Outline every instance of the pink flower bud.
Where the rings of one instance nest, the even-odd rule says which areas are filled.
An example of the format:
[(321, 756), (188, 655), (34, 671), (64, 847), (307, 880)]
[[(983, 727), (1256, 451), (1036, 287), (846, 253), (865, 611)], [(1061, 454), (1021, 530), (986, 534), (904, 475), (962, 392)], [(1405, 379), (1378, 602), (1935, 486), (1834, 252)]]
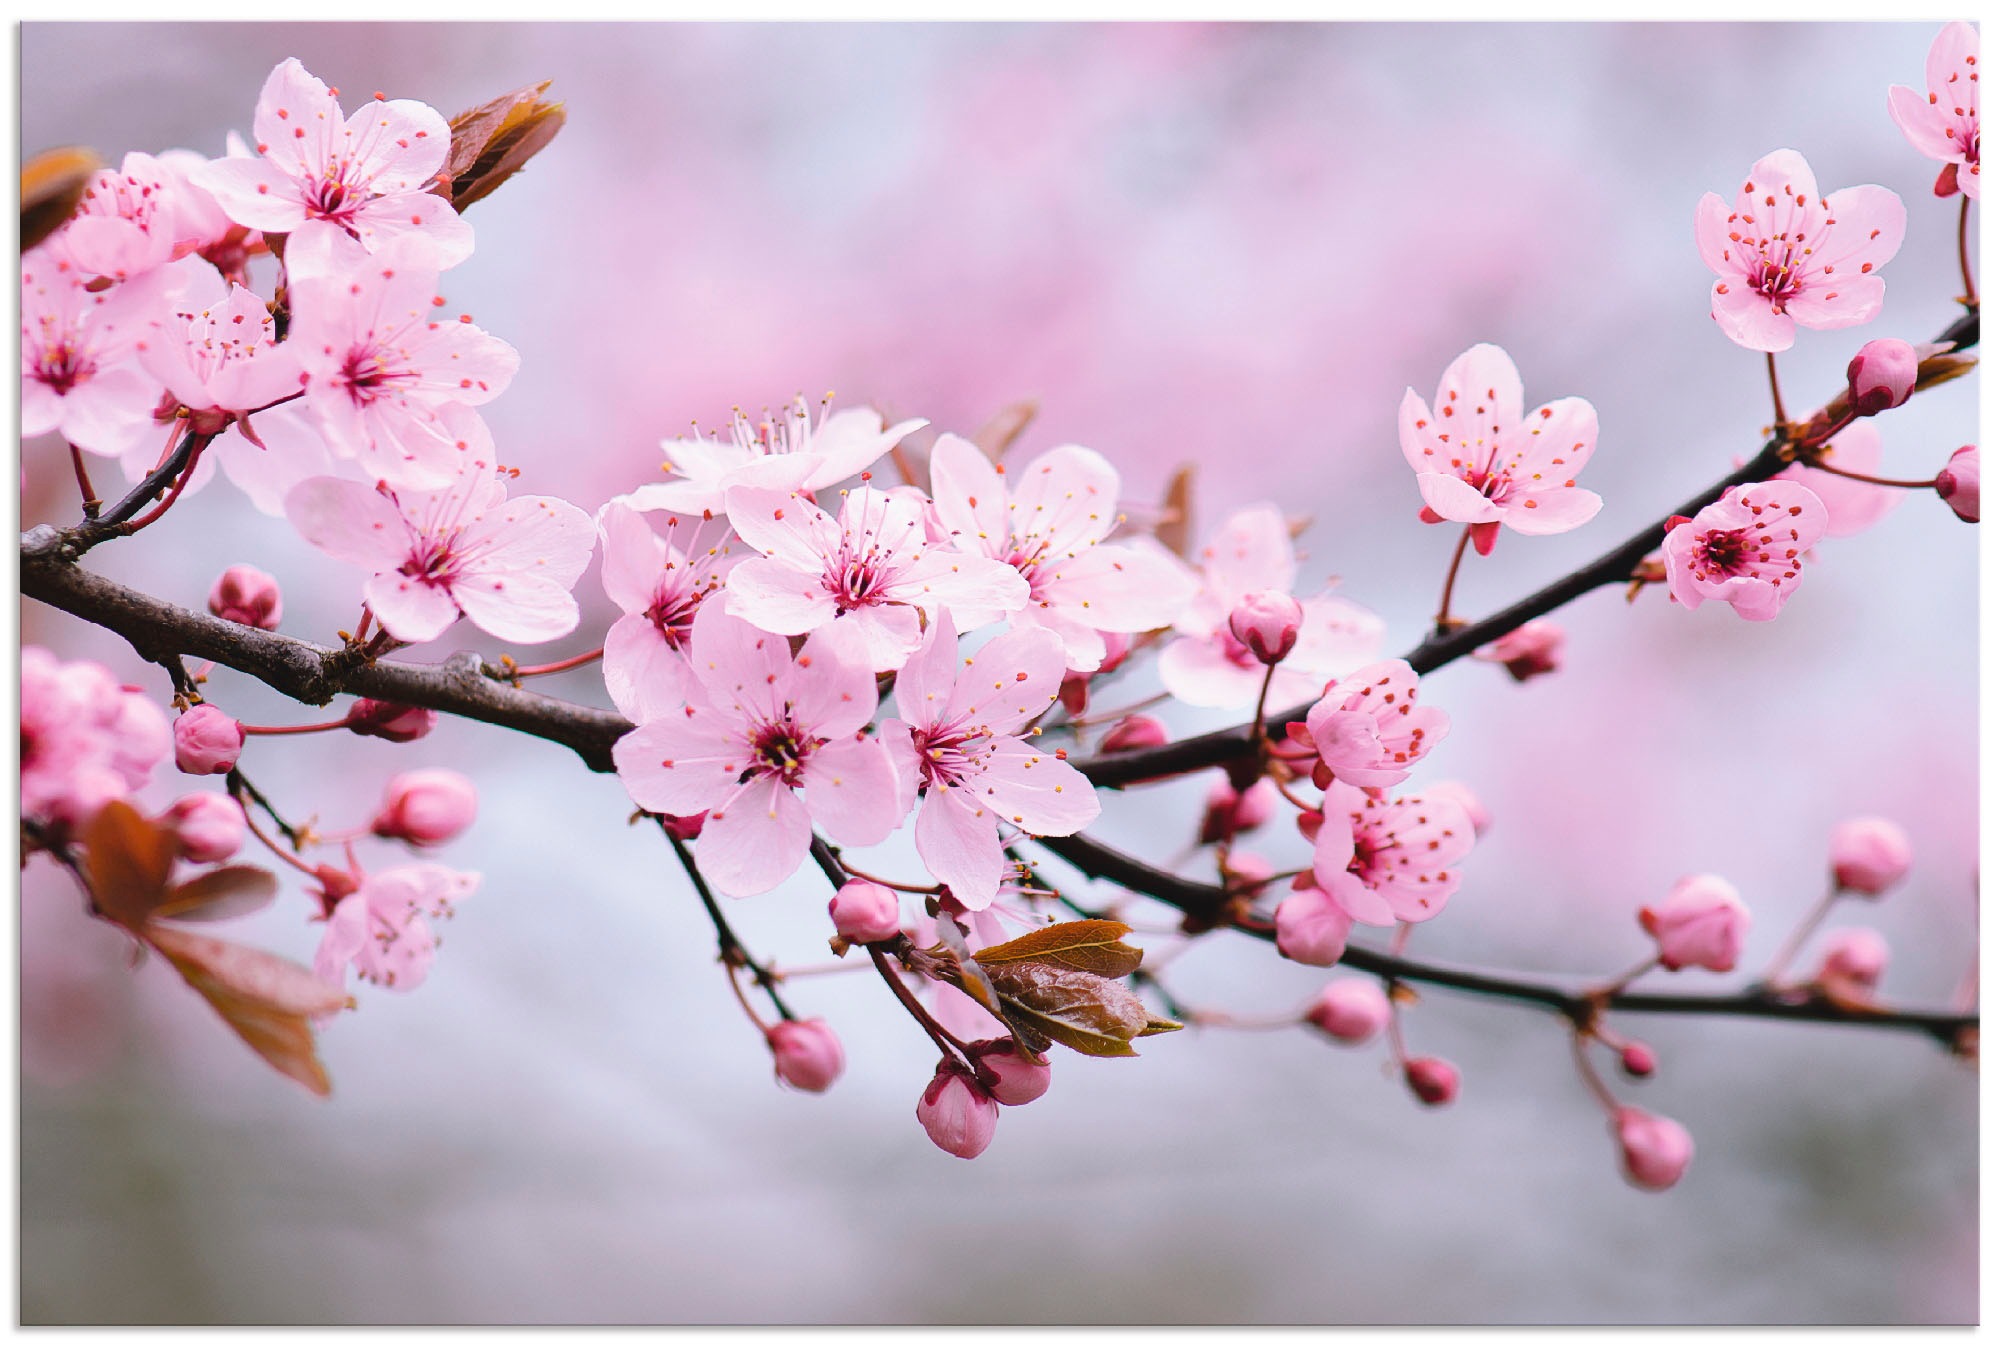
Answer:
[(1534, 619), (1477, 651), (1475, 658), (1503, 665), (1516, 681), (1525, 682), (1537, 676), (1558, 671), (1567, 634), (1554, 622)]
[(184, 796), (176, 801), (162, 817), (162, 821), (176, 833), (182, 859), (197, 864), (213, 864), (226, 860), (238, 851), (246, 834), (246, 822), (240, 804), (225, 794), (198, 793)]
[(1908, 342), (1889, 338), (1868, 341), (1852, 359), (1847, 370), (1850, 406), (1856, 416), (1866, 417), (1902, 405), (1913, 393), (1918, 376), (1919, 356)]
[(1444, 798), (1461, 805), (1471, 824), (1476, 839), (1485, 836), (1490, 828), (1492, 819), (1490, 812), (1468, 786), (1456, 781), (1445, 781), (1427, 785), (1422, 792), (1424, 798)]
[(201, 702), (179, 716), (174, 725), (175, 758), (177, 767), (186, 774), (224, 774), (234, 768), (241, 751), (245, 737), (241, 724), (212, 705)]
[(441, 844), (457, 836), (473, 822), (477, 809), (477, 792), (472, 782), (458, 772), (445, 769), (426, 769), (396, 775), (386, 785), (383, 807), (371, 824), (371, 831), (377, 836), (400, 840), (422, 846)]
[(1405, 1065), (1405, 1080), (1420, 1102), (1428, 1106), (1445, 1106), (1456, 1100), (1459, 1084), (1459, 1071), (1450, 1063), (1440, 1058), (1424, 1057), (1411, 1059)]
[(1736, 965), (1750, 918), (1735, 889), (1725, 880), (1715, 875), (1698, 875), (1682, 878), (1658, 906), (1641, 908), (1639, 915), (1641, 925), (1659, 944), (1660, 963), (1670, 971), (1695, 964), (1719, 972), (1730, 972)]
[(1111, 674), (1124, 662), (1131, 652), (1133, 638), (1129, 635), (1117, 632), (1099, 632), (1105, 646), (1105, 654), (1096, 672), (1099, 676)]
[(1167, 743), (1170, 737), (1166, 726), (1154, 717), (1134, 713), (1122, 719), (1108, 731), (1098, 745), (1099, 753), (1112, 753), (1155, 748)]
[(794, 1088), (813, 1093), (824, 1092), (838, 1079), (844, 1067), (844, 1053), (838, 1037), (822, 1018), (780, 1021), (767, 1030), (767, 1043), (772, 1053), (777, 1077)]
[(215, 582), (208, 597), (208, 610), (218, 618), (265, 630), (276, 630), (282, 615), (282, 597), (277, 581), (271, 576), (249, 565), (236, 565), (225, 570)]
[(892, 939), (901, 931), (900, 903), (895, 893), (882, 885), (861, 880), (850, 880), (840, 888), (829, 904), (829, 912), (837, 934), (851, 943), (867, 944)]
[(700, 836), (708, 816), (707, 810), (700, 813), (686, 816), (668, 815), (661, 815), (664, 827), (675, 838), (682, 841), (692, 841)]
[(1229, 617), (1230, 633), (1262, 663), (1273, 666), (1282, 661), (1296, 645), (1303, 619), (1303, 609), (1299, 601), (1287, 593), (1267, 589), (1248, 594), (1238, 600)]
[(1009, 1106), (1026, 1104), (1043, 1096), (1051, 1084), (1051, 1070), (1045, 1057), (1025, 1058), (1011, 1037), (978, 1041), (970, 1044), (978, 1079), (998, 1104)]
[(1860, 817), (1841, 822), (1833, 830), (1830, 850), (1834, 881), (1839, 889), (1870, 897), (1878, 896), (1906, 876), (1912, 861), (1911, 846), (1906, 832), (1896, 823), (1877, 817)]
[(1369, 979), (1350, 977), (1327, 983), (1306, 1015), (1306, 1020), (1337, 1041), (1352, 1045), (1367, 1043), (1386, 1027), (1391, 1016), (1391, 1006), (1380, 985)]
[(1351, 916), (1329, 895), (1316, 887), (1308, 887), (1295, 892), (1280, 903), (1275, 911), (1276, 943), (1281, 956), (1307, 965), (1329, 967), (1338, 963), (1345, 950), (1353, 924)]
[(393, 742), (407, 742), (422, 738), (432, 731), (436, 723), (436, 713), (430, 709), (361, 697), (349, 707), (346, 717), (347, 727), (356, 734), (381, 738)]
[(1936, 479), (1935, 486), (1938, 493), (1961, 519), (1976, 523), (1980, 520), (1979, 493), (1979, 459), (1977, 446), (1967, 445), (1955, 451)]
[(1243, 850), (1234, 850), (1229, 853), (1224, 870), (1224, 876), (1228, 887), (1232, 893), (1254, 898), (1262, 894), (1276, 873), (1276, 868), (1266, 857)]
[(952, 1155), (966, 1159), (975, 1158), (989, 1146), (997, 1125), (998, 1103), (961, 1063), (949, 1058), (940, 1062), (933, 1078), (924, 1090), (916, 1110), (917, 1117), (934, 1144)]
[(1637, 1042), (1627, 1043), (1620, 1053), (1620, 1068), (1631, 1079), (1648, 1079), (1657, 1071), (1657, 1055), (1649, 1045)]
[(1226, 777), (1217, 781), (1208, 793), (1204, 816), (1198, 836), (1199, 844), (1212, 844), (1258, 828), (1274, 814), (1280, 796), (1274, 782), (1262, 777), (1244, 791), (1238, 792)]
[(1621, 1159), (1625, 1177), (1634, 1185), (1645, 1190), (1660, 1191), (1674, 1186), (1684, 1173), (1693, 1155), (1693, 1141), (1687, 1130), (1675, 1121), (1630, 1106), (1619, 1108), (1612, 1122), (1621, 1149)]
[(1819, 967), (1814, 980), (1838, 999), (1865, 1000), (1873, 995), (1885, 970), (1890, 954), (1889, 946), (1878, 932), (1863, 928), (1840, 928), (1828, 932)]
[(1059, 700), (1066, 713), (1073, 718), (1082, 716), (1088, 706), (1090, 680), (1094, 674), (1067, 672), (1059, 685)]

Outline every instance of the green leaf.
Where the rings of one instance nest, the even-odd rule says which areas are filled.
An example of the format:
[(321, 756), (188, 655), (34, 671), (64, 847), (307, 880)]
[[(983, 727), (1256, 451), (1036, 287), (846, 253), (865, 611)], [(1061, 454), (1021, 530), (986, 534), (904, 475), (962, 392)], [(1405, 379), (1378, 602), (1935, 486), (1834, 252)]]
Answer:
[(1128, 976), (1139, 968), (1144, 952), (1121, 941), (1131, 928), (1118, 921), (1086, 919), (1045, 926), (1013, 940), (979, 950), (973, 957), (988, 968), (1012, 962), (1035, 962), (1069, 968), (1111, 978)]

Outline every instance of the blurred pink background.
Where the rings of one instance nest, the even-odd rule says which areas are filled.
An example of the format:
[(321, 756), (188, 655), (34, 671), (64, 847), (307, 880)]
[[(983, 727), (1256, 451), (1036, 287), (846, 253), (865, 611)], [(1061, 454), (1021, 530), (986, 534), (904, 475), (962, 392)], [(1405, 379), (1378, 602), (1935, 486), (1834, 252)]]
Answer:
[[(794, 998), (841, 1029), (850, 1073), (823, 1099), (780, 1093), (714, 967), (706, 922), (620, 790), (551, 747), (457, 724), (410, 748), (348, 738), (256, 743), (244, 762), (264, 789), (334, 827), (364, 820), (391, 771), (453, 762), (481, 781), (483, 818), (443, 859), (487, 874), (419, 993), (374, 992), (322, 1038), (337, 1093), (322, 1104), (262, 1070), (161, 967), (125, 972), (121, 944), (40, 864), (23, 875), (21, 1316), (25, 1322), (1969, 1322), (1976, 1316), (1976, 1083), (1917, 1037), (1731, 1022), (1627, 1021), (1665, 1060), (1658, 1080), (1620, 1092), (1691, 1127), (1699, 1154), (1685, 1183), (1662, 1198), (1628, 1190), (1554, 1021), (1434, 991), (1407, 1020), (1413, 1048), (1457, 1059), (1467, 1084), (1453, 1109), (1421, 1112), (1378, 1062), (1295, 1034), (1188, 1033), (1147, 1043), (1142, 1062), (1061, 1060), (1048, 1098), (1005, 1115), (993, 1149), (972, 1165), (933, 1151), (909, 1115), (930, 1069), (920, 1036), (865, 978), (800, 981)], [(1875, 181), (1903, 193), (1911, 220), (1881, 318), (1863, 332), (1805, 334), (1780, 363), (1794, 408), (1831, 395), (1861, 340), (1929, 337), (1954, 316), (1954, 211), (1886, 114), (1886, 87), (1921, 82), (1931, 25), (25, 25), (22, 145), (218, 152), (285, 55), (358, 98), (377, 88), (453, 111), (547, 76), (570, 124), (527, 173), (469, 212), (479, 250), (443, 281), (450, 303), (522, 351), (522, 373), (486, 414), (507, 463), (587, 508), (658, 474), (657, 442), (695, 421), (827, 390), (966, 433), (1016, 397), (1041, 399), (1020, 454), (1075, 441), (1109, 455), (1136, 501), (1153, 499), (1178, 463), (1199, 464), (1198, 532), (1259, 498), (1313, 517), (1304, 574), (1378, 610), (1401, 651), (1433, 611), (1452, 536), (1425, 526), (1395, 439), (1395, 405), (1476, 340), (1507, 347), (1534, 403), (1577, 393), (1599, 409), (1598, 520), (1568, 536), (1505, 539), (1460, 579), (1459, 610), (1486, 613), (1607, 547), (1755, 449), (1769, 412), (1761, 361), (1712, 329), (1693, 206), (1779, 145), (1806, 153), (1824, 189)], [(1422, 778), (1466, 781), (1496, 815), (1448, 915), (1417, 933), (1415, 954), (1578, 976), (1630, 965), (1646, 950), (1632, 913), (1688, 871), (1727, 874), (1757, 914), (1746, 967), (1759, 967), (1821, 890), (1827, 830), (1845, 815), (1881, 812), (1910, 829), (1918, 865), (1904, 888), (1835, 924), (1875, 924), (1893, 944), (1889, 998), (1943, 1004), (1973, 957), (1977, 811), (1976, 531), (1919, 495), (1860, 538), (1831, 542), (1778, 623), (1598, 592), (1557, 616), (1571, 636), (1565, 672), (1524, 687), (1469, 661), (1426, 680), (1454, 727)], [(323, 640), (352, 620), (359, 584), (218, 482), (157, 531), (93, 554), (92, 565), (194, 607), (223, 566), (248, 560), (284, 581), (288, 632)], [(1218, 937), (1173, 966), (1183, 999), (1257, 1012), (1303, 1004), (1325, 976)], [(1927, 476), (1976, 431), (1976, 382), (1964, 379), (1881, 419), (1887, 476)], [(731, 912), (753, 945), (795, 965), (824, 959), (823, 885), (806, 875)], [(1100, 835), (1159, 859), (1185, 843), (1206, 781), (1108, 797)], [(24, 603), (21, 635), (167, 690), (121, 643)], [(23, 526), (75, 509), (59, 444), (27, 443)], [(318, 937), (294, 893), (244, 936), (304, 958)], [(246, 720), (308, 715), (227, 672), (210, 689)], [(591, 571), (584, 629), (545, 657), (589, 648), (612, 614)], [(587, 669), (547, 689), (606, 703)], [(1274, 830), (1261, 849), (1288, 867), (1306, 847)], [(477, 646), (466, 627), (415, 658)]]

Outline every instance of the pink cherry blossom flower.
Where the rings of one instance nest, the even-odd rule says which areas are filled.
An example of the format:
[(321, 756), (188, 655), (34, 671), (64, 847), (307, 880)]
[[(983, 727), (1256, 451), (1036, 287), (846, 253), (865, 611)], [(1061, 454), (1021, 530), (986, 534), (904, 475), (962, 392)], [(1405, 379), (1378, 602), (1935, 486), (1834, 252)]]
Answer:
[(1979, 453), (1976, 445), (1966, 445), (1954, 451), (1945, 467), (1936, 478), (1935, 489), (1957, 516), (1966, 521), (1977, 523), (1980, 519), (1979, 466)]
[(382, 806), (370, 824), (372, 834), (421, 846), (440, 845), (462, 833), (473, 822), (477, 811), (477, 790), (469, 779), (450, 769), (434, 768), (402, 773), (388, 780)]
[(1559, 670), (1566, 635), (1559, 624), (1538, 618), (1526, 623), (1475, 652), (1473, 658), (1502, 665), (1516, 681), (1521, 682)]
[(1403, 782), (1411, 768), (1450, 731), (1449, 715), (1439, 707), (1418, 705), (1418, 677), (1409, 663), (1399, 659), (1371, 664), (1326, 687), (1323, 696), (1309, 710), (1304, 730), (1331, 777), (1361, 787), (1389, 787)]
[(1278, 952), (1285, 958), (1312, 966), (1330, 967), (1338, 963), (1345, 950), (1354, 920), (1345, 907), (1321, 889), (1310, 885), (1298, 889), (1279, 903), (1274, 913)]
[(51, 241), (52, 246), (71, 260), (81, 274), (125, 281), (168, 263), (175, 255), (181, 220), (175, 201), (175, 178), (160, 161), (143, 153), (128, 153), (117, 170), (105, 169), (93, 177), (74, 216)]
[(1653, 1191), (1667, 1190), (1678, 1182), (1691, 1161), (1694, 1149), (1692, 1138), (1683, 1126), (1674, 1120), (1628, 1106), (1618, 1108), (1612, 1118), (1612, 1127), (1620, 1145), (1622, 1169), (1626, 1179), (1639, 1189)]
[(159, 820), (174, 831), (182, 858), (194, 864), (215, 864), (226, 860), (238, 851), (247, 833), (246, 821), (241, 805), (229, 795), (218, 793), (195, 793), (179, 798)]
[(549, 495), (508, 498), (505, 481), (490, 465), (471, 463), (454, 484), (439, 491), (412, 491), (324, 477), (303, 482), (286, 497), (286, 515), (306, 540), (333, 557), (371, 570), (363, 595), (384, 629), (400, 641), (417, 643), (437, 638), (462, 614), (491, 635), (509, 643), (533, 644), (558, 638), (577, 627), (580, 612), (570, 591), (588, 564), (595, 537), (589, 516), (573, 505)]
[(245, 733), (240, 723), (212, 704), (202, 703), (191, 707), (177, 718), (173, 727), (176, 767), (186, 774), (224, 774), (234, 769), (245, 741)]
[(1738, 487), (1699, 512), (1692, 520), (1682, 519), (1666, 536), (1664, 550), (1670, 596), (1691, 609), (1711, 599), (1729, 603), (1747, 621), (1773, 620), (1801, 580), (1804, 553), (1825, 534), (1829, 510), (1814, 491), (1795, 481), (1775, 479)]
[(1267, 672), (1271, 672), (1270, 699), (1274, 706), (1295, 702), (1318, 692), (1328, 679), (1352, 670), (1378, 652), (1384, 630), (1380, 617), (1354, 603), (1326, 594), (1302, 600), (1303, 616), (1296, 644), (1284, 662), (1271, 670), (1229, 632), (1229, 615), (1247, 595), (1267, 590), (1289, 593), (1297, 580), (1298, 560), (1288, 525), (1274, 504), (1259, 504), (1232, 514), (1202, 548), (1200, 588), (1172, 624), (1181, 635), (1164, 648), (1158, 665), (1161, 682), (1179, 701), (1219, 709), (1246, 708), (1255, 703)]
[[(1903, 491), (1853, 479), (1796, 462), (1776, 474), (1775, 480), (1794, 481), (1809, 489), (1825, 506), (1827, 518), (1823, 536), (1837, 538), (1858, 535), (1885, 517), (1903, 499)], [(1873, 475), (1878, 472), (1882, 453), (1882, 433), (1873, 425), (1857, 422), (1829, 439), (1823, 461), (1844, 470)]]
[(1693, 964), (1721, 973), (1734, 970), (1751, 919), (1734, 886), (1718, 876), (1703, 874), (1681, 878), (1657, 906), (1642, 907), (1638, 915), (1643, 928), (1658, 943), (1660, 964), (1671, 972)]
[(1441, 912), (1460, 881), (1451, 867), (1471, 852), (1476, 833), (1462, 807), (1449, 796), (1411, 796), (1391, 801), (1337, 781), (1327, 791), (1323, 820), (1314, 839), (1313, 881), (1356, 922), (1377, 926), (1428, 920)]
[(811, 1093), (825, 1093), (844, 1071), (844, 1052), (838, 1037), (824, 1019), (782, 1020), (766, 1030), (767, 1044), (772, 1053), (775, 1077), (794, 1088)]
[(638, 724), (678, 711), (689, 699), (694, 675), (686, 656), (692, 621), (701, 604), (722, 588), (731, 566), (742, 557), (731, 553), (735, 537), (728, 524), (668, 515), (665, 540), (655, 533), (639, 512), (615, 500), (600, 509), (597, 524), (602, 544), (601, 580), (606, 593), (625, 614), (611, 626), (604, 643), (603, 672), (609, 694), (620, 712)]
[(294, 343), (278, 344), (273, 318), (264, 300), (243, 286), (226, 283), (212, 266), (191, 258), (175, 269), (184, 280), (172, 308), (158, 315), (140, 351), (141, 365), (183, 405), (193, 412), (249, 412), (300, 392), (301, 373)]
[(870, 943), (892, 939), (901, 929), (900, 901), (894, 891), (878, 883), (855, 879), (844, 884), (829, 903), (829, 915), (838, 937), (851, 943)]
[(219, 618), (265, 630), (276, 630), (282, 618), (282, 595), (277, 581), (265, 572), (248, 565), (234, 565), (223, 571), (212, 587), (207, 602), (209, 612)]
[(909, 434), (929, 423), (923, 419), (906, 420), (884, 429), (882, 415), (868, 408), (848, 408), (827, 415), (825, 402), (817, 423), (803, 397), (775, 414), (767, 413), (755, 423), (739, 410), (733, 415), (728, 438), (694, 436), (662, 442), (667, 459), (662, 468), (680, 479), (643, 486), (618, 500), (636, 510), (662, 509), (695, 516), (723, 512), (730, 487), (747, 486), (773, 490), (815, 492), (862, 473)]
[[(1416, 473), (1427, 522), (1456, 521), (1478, 526), (1503, 524), (1525, 535), (1550, 535), (1574, 529), (1596, 516), (1603, 502), (1598, 495), (1575, 486), (1575, 479), (1596, 449), (1598, 416), (1590, 402), (1574, 397), (1562, 398), (1524, 414), (1523, 384), (1512, 360), (1499, 346), (1480, 343), (1456, 358), (1443, 373), (1433, 410), (1412, 388), (1407, 389), (1399, 413), (1399, 440), (1407, 462)], [(1490, 552), (1495, 533), (1490, 526), (1474, 535), (1481, 555)]]
[(641, 808), (679, 816), (709, 813), (696, 846), (696, 859), (715, 888), (734, 897), (767, 892), (793, 873), (806, 856), (815, 825), (841, 844), (870, 845), (883, 840), (901, 821), (895, 768), (883, 744), (862, 734), (877, 708), (877, 693), (864, 638), (847, 623), (832, 624), (811, 634), (795, 660), (788, 641), (729, 615), (721, 604), (707, 603), (694, 616), (690, 646), (697, 693), (680, 712), (646, 722), (617, 741), (612, 754), (620, 779)]
[(958, 1060), (948, 1057), (940, 1061), (917, 1106), (917, 1118), (934, 1144), (948, 1153), (964, 1159), (974, 1159), (989, 1146), (997, 1126), (998, 1104), (991, 1092)]
[(472, 231), (446, 200), (427, 191), (444, 165), (451, 139), (449, 124), (432, 108), (411, 100), (375, 100), (346, 117), (334, 92), (307, 71), (296, 58), (289, 58), (274, 68), (262, 88), (253, 121), (258, 157), (216, 160), (189, 175), (239, 224), (268, 233), (300, 233), (309, 227), (338, 229), (372, 252), (414, 235), (444, 269), (463, 261), (473, 251)]
[(396, 991), (414, 991), (427, 977), (438, 945), (430, 921), (450, 918), (455, 905), (476, 890), (482, 876), (433, 864), (414, 864), (379, 871), (361, 878), (358, 886), (333, 904), (313, 967), (320, 979), (343, 987), (350, 964), (362, 980)]
[(927, 542), (920, 506), (866, 486), (845, 493), (837, 522), (804, 493), (737, 486), (729, 491), (729, 517), (739, 537), (764, 555), (746, 558), (730, 572), (726, 598), (731, 613), (775, 634), (800, 635), (834, 621), (855, 627), (864, 637), (875, 671), (898, 670), (923, 638), (920, 615), (932, 623), (945, 608), (968, 630), (1016, 611), (1028, 601), (1029, 586), (1011, 566)]
[(20, 803), (22, 816), (52, 827), (59, 833), (79, 829), (107, 802), (125, 797), (144, 786), (173, 746), (172, 730), (160, 709), (135, 689), (124, 689), (103, 666), (85, 661), (62, 663), (47, 649), (28, 645), (20, 654)]
[(1889, 945), (1879, 932), (1864, 928), (1838, 928), (1827, 931), (1818, 967), (1812, 980), (1830, 995), (1851, 1002), (1864, 1002), (1873, 999), (1890, 957)]
[(1966, 22), (1956, 20), (1944, 26), (1933, 41), (1926, 60), (1926, 94), (1904, 86), (1892, 86), (1889, 92), (1889, 112), (1912, 146), (1928, 158), (1947, 165), (1937, 180), (1936, 195), (1947, 196), (1961, 189), (1970, 199), (1979, 200), (1979, 134), (1978, 31)]
[(1907, 876), (1912, 863), (1912, 846), (1907, 832), (1899, 824), (1881, 817), (1860, 817), (1843, 820), (1831, 831), (1830, 862), (1836, 889), (1876, 898)]
[[(192, 150), (172, 149), (155, 156), (159, 168), (169, 179), (169, 196), (175, 218), (176, 252), (192, 251), (211, 263), (229, 280), (245, 284), (250, 246), (261, 241), (261, 235), (231, 220), (211, 193), (193, 182), (190, 174), (209, 165), (209, 157)], [(249, 158), (253, 152), (233, 130), (228, 136), (228, 157)]]
[(1712, 287), (1711, 312), (1727, 337), (1741, 346), (1771, 353), (1791, 348), (1798, 324), (1817, 330), (1849, 327), (1871, 320), (1881, 309), (1885, 287), (1877, 271), (1898, 252), (1905, 228), (1905, 209), (1895, 192), (1873, 185), (1846, 188), (1822, 199), (1810, 167), (1798, 152), (1782, 148), (1757, 161), (1746, 177), (1733, 208), (1716, 193), (1705, 194), (1696, 211), (1696, 236), (1701, 258), (1719, 278)]
[(955, 622), (949, 611), (939, 613), (924, 642), (898, 675), (895, 695), (901, 719), (885, 721), (881, 733), (896, 764), (905, 809), (921, 785), (924, 798), (914, 831), (917, 850), (932, 874), (967, 910), (981, 911), (994, 901), (1006, 863), (997, 827), (1033, 835), (1072, 835), (1096, 819), (1101, 809), (1089, 781), (1055, 754), (1032, 746), (1022, 731), (1054, 702), (1066, 658), (1060, 638), (1045, 630), (1026, 626), (1001, 633), (961, 663)]
[(1409, 1060), (1404, 1067), (1405, 1082), (1417, 1099), (1426, 1106), (1446, 1106), (1456, 1100), (1460, 1086), (1460, 1072), (1451, 1062), (1438, 1057), (1422, 1057)]
[(77, 448), (109, 456), (124, 454), (157, 428), (153, 416), (163, 388), (138, 362), (138, 345), (148, 332), (158, 307), (169, 298), (175, 275), (158, 268), (130, 282), (94, 292), (85, 288), (88, 279), (58, 252), (45, 244), (22, 257), (21, 342), (22, 375), (20, 417), (23, 437), (56, 431)]
[(1034, 458), (1011, 474), (965, 439), (946, 433), (933, 446), (930, 465), (935, 514), (961, 552), (996, 559), (1017, 569), (1029, 586), (1029, 601), (1013, 618), (1013, 625), (1040, 624), (1063, 639), (1070, 670), (1097, 671), (1107, 658), (1106, 632), (1125, 634), (1156, 629), (1172, 623), (1196, 591), (1187, 567), (1164, 551), (1104, 542), (1122, 519), (1117, 510), (1119, 475), (1099, 453), (1074, 445), (1059, 446)]
[(1306, 1015), (1307, 1021), (1335, 1040), (1350, 1045), (1361, 1045), (1372, 1039), (1387, 1026), (1392, 1016), (1392, 1009), (1380, 984), (1370, 979), (1351, 977), (1329, 982), (1321, 991)]
[(1046, 1093), (1052, 1081), (1052, 1073), (1046, 1057), (1040, 1055), (1026, 1056), (1014, 1038), (1010, 1036), (976, 1041), (968, 1044), (977, 1079), (1001, 1106), (1019, 1106), (1036, 1100)]
[(455, 432), (442, 413), (449, 406), (473, 407), (487, 402), (506, 388), (518, 368), (519, 356), (512, 347), (468, 322), (431, 319), (439, 271), (420, 243), (406, 239), (386, 244), (371, 258), (346, 239), (334, 234), (316, 242), (296, 237), (286, 255), (294, 317), (286, 346), (298, 352), (308, 405), (336, 456), (357, 459), (366, 475), (397, 485), (433, 490), (447, 484), (466, 455), (466, 433)]

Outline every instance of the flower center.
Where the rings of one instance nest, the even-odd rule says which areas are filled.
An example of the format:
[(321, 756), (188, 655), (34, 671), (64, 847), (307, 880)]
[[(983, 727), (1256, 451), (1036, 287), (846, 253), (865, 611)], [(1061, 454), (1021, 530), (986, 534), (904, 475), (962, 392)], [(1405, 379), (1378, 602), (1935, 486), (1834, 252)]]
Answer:
[(1696, 553), (1697, 565), (1704, 565), (1709, 572), (1730, 575), (1743, 573), (1750, 540), (1742, 530), (1715, 530), (1704, 535), (1697, 544)]
[(426, 539), (419, 544), (399, 568), (399, 573), (432, 586), (447, 585), (455, 575), (456, 558), (453, 553), (450, 538)]
[(751, 740), (753, 764), (743, 775), (744, 780), (755, 774), (776, 775), (788, 786), (796, 786), (801, 783), (802, 771), (807, 759), (817, 745), (816, 741), (806, 738), (788, 716), (783, 721), (763, 725)]
[(345, 226), (352, 220), (369, 196), (365, 188), (344, 179), (348, 164), (336, 163), (329, 166), (325, 177), (310, 185), (305, 194), (305, 203), (309, 212), (316, 217)]
[(1797, 291), (1797, 273), (1789, 263), (1789, 253), (1785, 265), (1770, 260), (1761, 263), (1753, 278), (1753, 287), (1757, 292), (1781, 304)]
[(36, 373), (37, 379), (59, 395), (66, 394), (92, 370), (90, 364), (82, 358), (71, 341), (65, 340), (45, 346)]
[(979, 729), (960, 726), (920, 732), (916, 736), (919, 764), (926, 785), (941, 788), (953, 788), (979, 772), (992, 750), (991, 736)]
[(345, 386), (356, 407), (364, 407), (389, 393), (395, 383), (415, 377), (412, 373), (392, 368), (380, 347), (356, 344), (347, 351), (336, 380)]

